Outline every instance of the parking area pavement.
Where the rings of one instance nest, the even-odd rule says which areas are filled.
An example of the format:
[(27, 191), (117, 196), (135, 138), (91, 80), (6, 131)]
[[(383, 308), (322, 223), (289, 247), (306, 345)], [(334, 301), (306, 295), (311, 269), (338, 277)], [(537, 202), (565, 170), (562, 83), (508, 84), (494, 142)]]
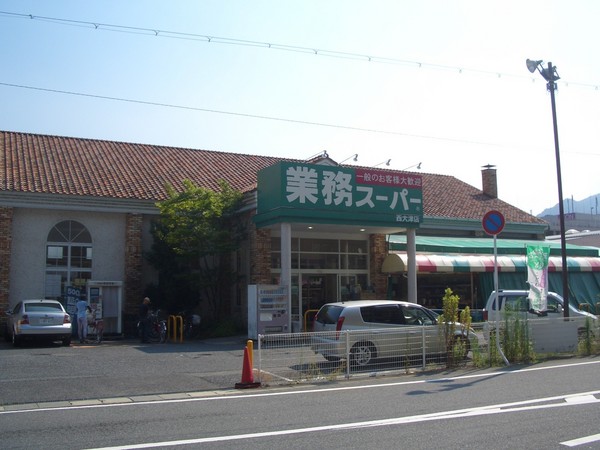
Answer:
[(224, 338), (197, 340), (181, 343), (143, 344), (136, 340), (106, 340), (100, 344), (91, 343), (85, 344), (74, 343), (69, 347), (63, 347), (58, 344), (25, 343), (16, 349), (4, 341), (0, 342), (0, 409), (18, 405), (43, 405), (49, 402), (111, 401), (135, 398), (152, 398), (156, 396), (199, 395), (203, 392), (228, 389), (232, 389), (241, 379), (244, 350), (247, 340), (243, 335)]

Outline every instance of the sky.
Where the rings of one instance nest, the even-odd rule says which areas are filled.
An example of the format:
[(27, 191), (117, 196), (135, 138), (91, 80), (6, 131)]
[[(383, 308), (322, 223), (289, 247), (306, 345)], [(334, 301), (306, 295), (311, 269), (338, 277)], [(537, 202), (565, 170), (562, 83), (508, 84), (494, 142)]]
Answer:
[(535, 215), (558, 203), (557, 170), (550, 94), (541, 75), (527, 71), (526, 58), (554, 64), (559, 75), (556, 104), (563, 196), (577, 201), (600, 193), (600, 59), (596, 56), (600, 35), (600, 2), (593, 0), (418, 0), (85, 0), (0, 0), (0, 130), (88, 138), (300, 159), (308, 159), (325, 151), (333, 160), (347, 164), (450, 175), (481, 189), (481, 166), (496, 166), (499, 198)]

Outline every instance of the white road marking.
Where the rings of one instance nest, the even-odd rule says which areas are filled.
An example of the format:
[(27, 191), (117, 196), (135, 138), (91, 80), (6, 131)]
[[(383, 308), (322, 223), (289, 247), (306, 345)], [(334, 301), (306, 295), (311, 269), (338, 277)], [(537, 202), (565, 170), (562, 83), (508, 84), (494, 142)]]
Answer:
[(569, 447), (573, 447), (585, 444), (587, 444), (600, 441), (600, 434), (597, 434), (589, 436), (580, 438), (568, 441), (561, 442), (561, 446), (562, 445)]
[(584, 395), (570, 398), (566, 398), (565, 400), (570, 403), (579, 403), (577, 404), (592, 403), (597, 401), (597, 399), (592, 395), (587, 395), (583, 396)]
[[(116, 450), (139, 449), (209, 443), (250, 439), (326, 431), (386, 426), (414, 423), (429, 421), (497, 414), (502, 414), (529, 410), (538, 410), (568, 406), (575, 406), (590, 402), (590, 395), (595, 394), (600, 394), (600, 390), (593, 393), (586, 393), (564, 396), (544, 398), (498, 405), (494, 405), (404, 417), (360, 422), (346, 423), (323, 426), (261, 432), (224, 436), (147, 443), (96, 448), (87, 450)], [(593, 438), (589, 442), (600, 440), (600, 435), (596, 435), (586, 439)], [(544, 402), (561, 399), (564, 401), (550, 404)], [(600, 403), (600, 399), (593, 397), (595, 402)], [(585, 438), (567, 442), (578, 442)], [(585, 401), (576, 401), (580, 398)]]

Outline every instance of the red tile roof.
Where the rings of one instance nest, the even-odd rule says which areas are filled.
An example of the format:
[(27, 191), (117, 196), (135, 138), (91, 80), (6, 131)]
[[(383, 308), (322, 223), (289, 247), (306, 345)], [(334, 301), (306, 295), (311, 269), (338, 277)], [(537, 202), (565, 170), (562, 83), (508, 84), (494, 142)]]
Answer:
[(281, 160), (280, 158), (128, 143), (9, 132), (0, 132), (0, 189), (6, 191), (76, 195), (130, 199), (162, 200), (166, 198), (166, 183), (181, 188), (183, 179), (190, 179), (198, 185), (213, 189), (218, 188), (218, 179), (225, 179), (236, 189), (243, 191), (255, 186), (257, 171)]
[(423, 193), (424, 215), (430, 217), (457, 218), (481, 220), (486, 213), (491, 210), (501, 211), (505, 218), (506, 222), (542, 224), (546, 224), (546, 222), (528, 213), (499, 199), (486, 195), (479, 189), (448, 175), (439, 175), (423, 174)]
[[(182, 187), (182, 180), (189, 179), (200, 186), (216, 190), (220, 179), (227, 180), (234, 188), (244, 192), (256, 188), (256, 175), (259, 170), (280, 161), (289, 159), (233, 153), (97, 140), (0, 131), (0, 191), (71, 195), (143, 200), (163, 200), (167, 196), (165, 185), (170, 183), (177, 189)], [(539, 219), (498, 199), (493, 199), (485, 195), (478, 189), (451, 176), (422, 173), (424, 216), (464, 219), (480, 219), (490, 209), (502, 210), (508, 222), (531, 223), (545, 223)]]

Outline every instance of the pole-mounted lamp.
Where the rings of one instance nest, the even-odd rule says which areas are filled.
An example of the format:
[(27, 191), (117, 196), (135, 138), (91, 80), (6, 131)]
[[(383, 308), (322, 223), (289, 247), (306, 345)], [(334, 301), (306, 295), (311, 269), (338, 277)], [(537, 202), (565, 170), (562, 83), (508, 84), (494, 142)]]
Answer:
[(391, 162), (391, 159), (387, 159), (389, 160), (383, 161), (379, 163), (372, 167), (377, 167), (383, 164), (386, 164), (384, 165), (389, 166)]
[(341, 164), (351, 159), (355, 162), (358, 160), (358, 154), (355, 154), (345, 159), (338, 164)]
[(313, 155), (308, 158), (307, 159), (307, 160), (311, 160), (317, 157), (326, 158), (330, 157), (329, 156), (326, 150), (323, 150), (318, 153)]
[(533, 60), (527, 59), (526, 64), (529, 71), (533, 73), (537, 70), (547, 82), (547, 90), (550, 92), (553, 123), (556, 165), (559, 203), (559, 215), (560, 227), (561, 249), (562, 272), (563, 295), (564, 303), (563, 313), (565, 318), (569, 318), (569, 296), (568, 281), (567, 258), (565, 228), (565, 218), (563, 200), (562, 182), (557, 122), (555, 100), (555, 91), (557, 87), (556, 83), (560, 78), (557, 72), (556, 66), (553, 66), (551, 62), (548, 62), (547, 67), (543, 67), (543, 60)]
[(415, 169), (420, 170), (421, 168), (422, 162), (417, 163), (419, 164), (415, 164), (406, 168), (402, 169), (403, 170), (407, 170), (413, 168), (417, 168)]

